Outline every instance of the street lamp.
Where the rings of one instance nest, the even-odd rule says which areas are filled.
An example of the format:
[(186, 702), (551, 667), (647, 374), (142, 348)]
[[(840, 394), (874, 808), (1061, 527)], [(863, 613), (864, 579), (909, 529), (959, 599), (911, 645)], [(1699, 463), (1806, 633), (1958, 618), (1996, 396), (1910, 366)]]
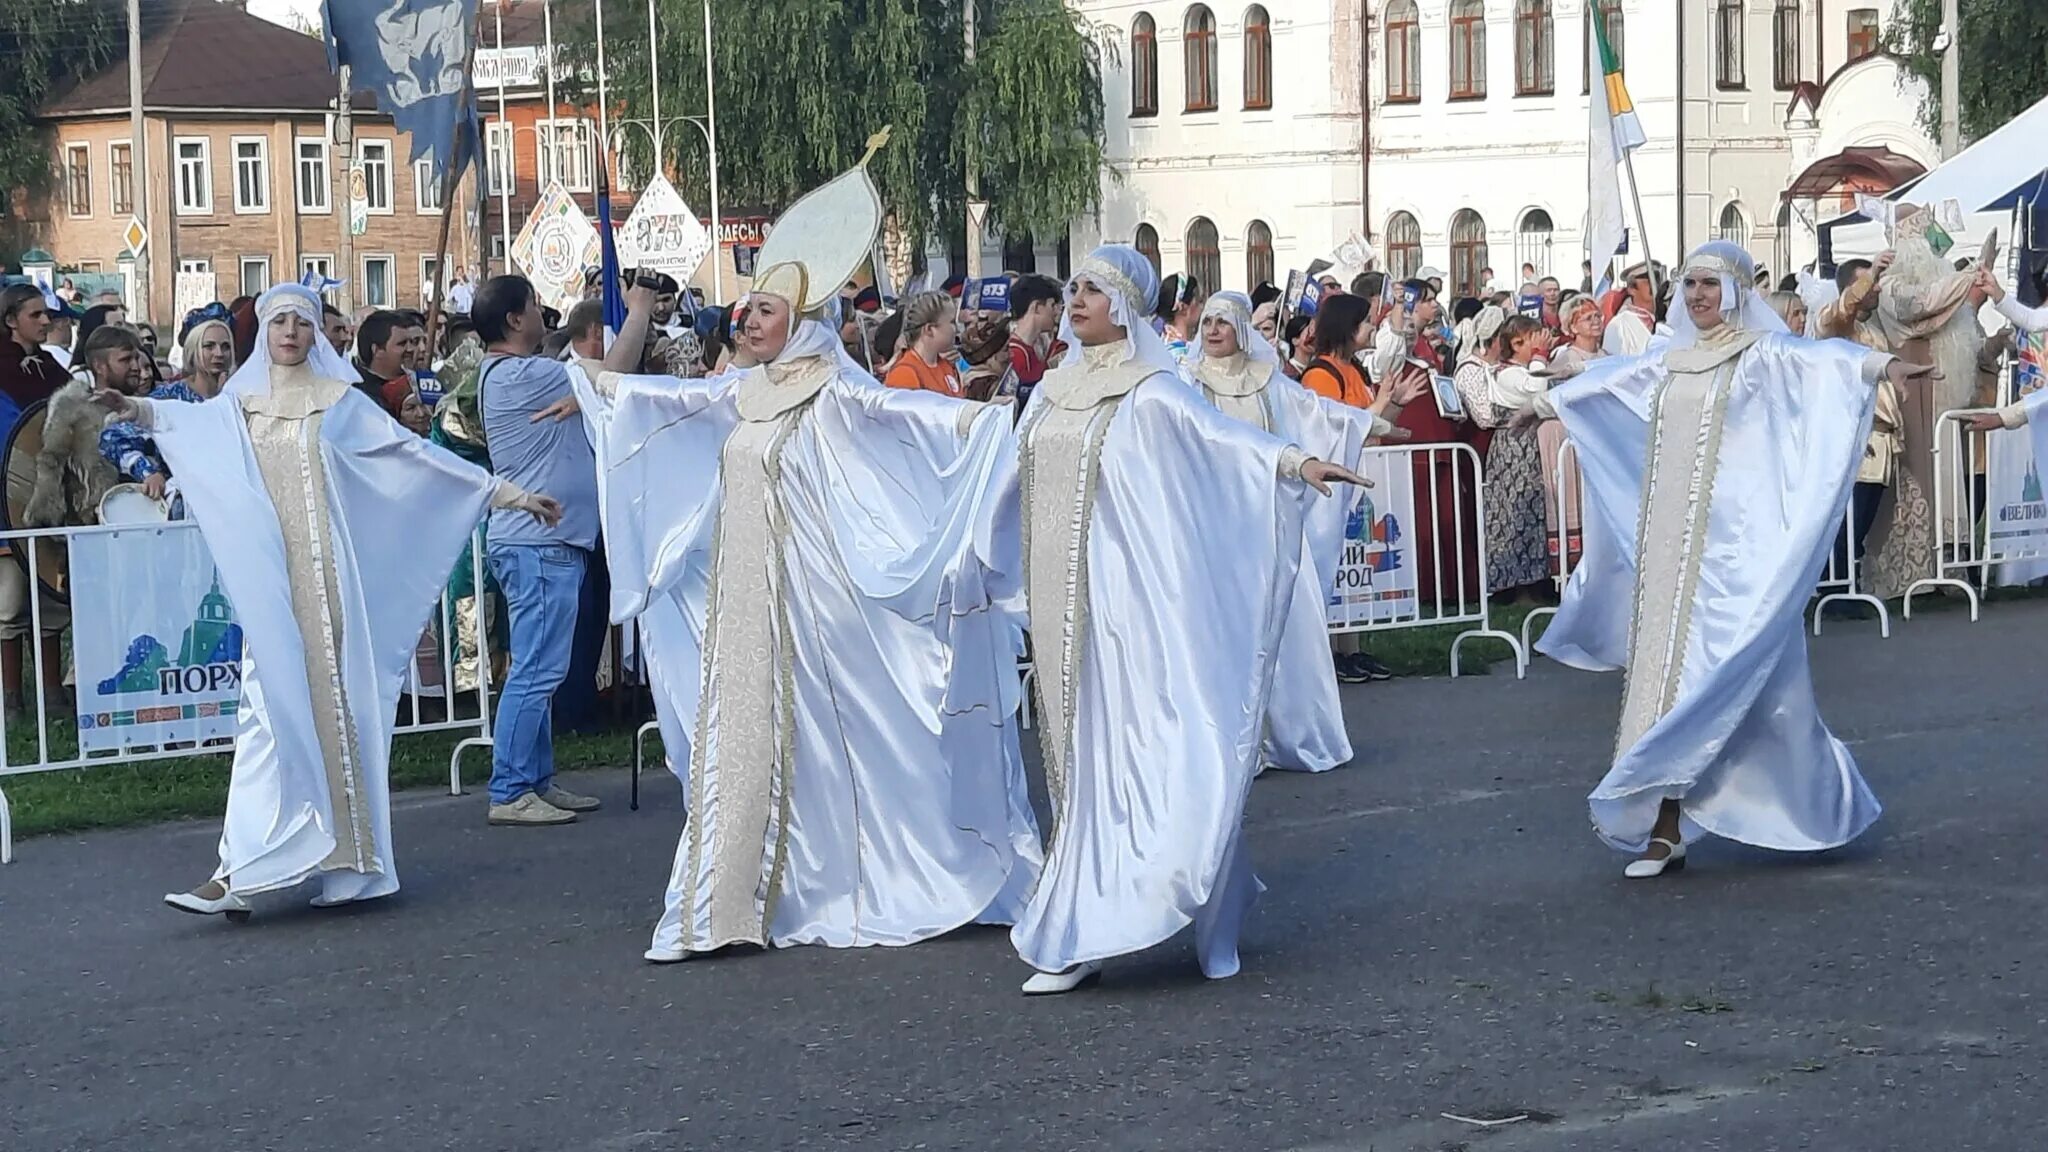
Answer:
[(708, 117), (678, 116), (670, 119), (665, 125), (645, 118), (629, 118), (615, 121), (610, 143), (615, 156), (622, 154), (621, 142), (626, 126), (636, 127), (648, 135), (657, 170), (661, 171), (662, 141), (667, 129), (680, 122), (685, 122), (698, 129), (706, 143), (710, 158), (710, 203), (713, 269), (713, 304), (722, 304), (721, 227), (716, 144), (715, 122)]

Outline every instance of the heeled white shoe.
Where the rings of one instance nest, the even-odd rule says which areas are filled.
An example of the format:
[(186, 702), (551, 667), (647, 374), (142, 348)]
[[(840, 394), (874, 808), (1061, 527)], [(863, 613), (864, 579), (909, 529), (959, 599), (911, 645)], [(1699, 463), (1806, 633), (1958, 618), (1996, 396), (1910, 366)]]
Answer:
[(1660, 859), (1635, 859), (1625, 867), (1625, 877), (1634, 879), (1659, 877), (1667, 871), (1674, 872), (1683, 871), (1686, 861), (1686, 850), (1683, 843), (1653, 837), (1651, 845), (1661, 844), (1667, 846), (1668, 854)]
[(1027, 996), (1057, 995), (1071, 991), (1099, 977), (1102, 971), (1102, 965), (1098, 960), (1078, 964), (1062, 972), (1054, 973), (1038, 972), (1023, 984), (1022, 993)]
[(221, 886), (221, 895), (217, 897), (200, 896), (199, 891), (165, 894), (164, 899), (165, 904), (177, 910), (198, 915), (224, 915), (231, 920), (239, 922), (248, 918), (251, 910), (249, 903), (243, 898)]

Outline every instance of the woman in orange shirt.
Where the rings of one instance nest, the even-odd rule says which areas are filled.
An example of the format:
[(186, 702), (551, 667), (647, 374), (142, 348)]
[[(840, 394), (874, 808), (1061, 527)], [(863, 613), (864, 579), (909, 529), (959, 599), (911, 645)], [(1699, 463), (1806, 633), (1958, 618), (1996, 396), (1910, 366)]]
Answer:
[(963, 387), (953, 353), (957, 342), (956, 303), (944, 292), (926, 292), (913, 297), (902, 306), (901, 353), (884, 378), (884, 383), (893, 388), (934, 391), (951, 397), (962, 397)]
[(1316, 310), (1314, 329), (1314, 359), (1302, 373), (1301, 383), (1319, 395), (1355, 407), (1370, 408), (1374, 401), (1373, 393), (1355, 357), (1358, 352), (1371, 344), (1373, 335), (1367, 301), (1359, 297), (1341, 293), (1324, 298)]

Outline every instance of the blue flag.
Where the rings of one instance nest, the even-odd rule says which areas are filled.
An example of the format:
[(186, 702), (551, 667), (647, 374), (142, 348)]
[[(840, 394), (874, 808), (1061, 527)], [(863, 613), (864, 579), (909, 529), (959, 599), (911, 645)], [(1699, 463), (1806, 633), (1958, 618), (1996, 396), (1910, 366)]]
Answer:
[(475, 155), (480, 134), (474, 89), (467, 70), (475, 23), (476, 0), (323, 0), (323, 23), (330, 68), (352, 67), (351, 86), (374, 93), (379, 105), (412, 140), (412, 162), (430, 153), (432, 177), (440, 181), (451, 164), (461, 172)]
[(603, 322), (607, 330), (615, 336), (622, 330), (626, 315), (612, 216), (608, 168), (605, 158), (600, 156), (598, 160), (598, 179), (596, 202), (601, 249), (600, 260), (603, 312)]

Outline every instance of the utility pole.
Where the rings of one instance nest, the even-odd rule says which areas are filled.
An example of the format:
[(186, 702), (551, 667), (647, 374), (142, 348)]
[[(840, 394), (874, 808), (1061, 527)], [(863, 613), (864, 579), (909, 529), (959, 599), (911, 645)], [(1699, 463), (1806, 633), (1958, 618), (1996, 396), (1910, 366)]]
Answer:
[(152, 246), (149, 242), (151, 216), (148, 150), (146, 139), (141, 72), (141, 38), (139, 0), (127, 0), (128, 37), (128, 71), (130, 88), (131, 154), (131, 203), (134, 214), (144, 227), (145, 243), (133, 254), (132, 271), (135, 281), (132, 295), (138, 321), (145, 324), (151, 323), (153, 313), (150, 291), (149, 263)]
[(1960, 37), (1958, 0), (1943, 0), (1943, 28), (1946, 41), (1941, 67), (1941, 148), (1944, 159), (1952, 157), (1960, 150), (1959, 108), (1960, 92)]
[(353, 199), (355, 156), (352, 123), (351, 68), (345, 64), (339, 68), (336, 134), (339, 156), (337, 185), (340, 191), (332, 208), (338, 226), (337, 249), (337, 266), (333, 271), (333, 278), (343, 282), (337, 290), (338, 308), (353, 321), (354, 249), (353, 218)]
[[(980, 200), (974, 133), (970, 127), (965, 148), (966, 237), (966, 278), (979, 279), (982, 272), (982, 220), (978, 214), (986, 211)], [(963, 0), (964, 58), (971, 74), (976, 58), (976, 19), (975, 0)]]
[(723, 252), (720, 234), (722, 227), (719, 174), (719, 160), (715, 108), (714, 62), (710, 0), (702, 0), (704, 29), (706, 85), (706, 112), (705, 125), (709, 163), (710, 208), (712, 221), (713, 304), (723, 304), (722, 274)]

